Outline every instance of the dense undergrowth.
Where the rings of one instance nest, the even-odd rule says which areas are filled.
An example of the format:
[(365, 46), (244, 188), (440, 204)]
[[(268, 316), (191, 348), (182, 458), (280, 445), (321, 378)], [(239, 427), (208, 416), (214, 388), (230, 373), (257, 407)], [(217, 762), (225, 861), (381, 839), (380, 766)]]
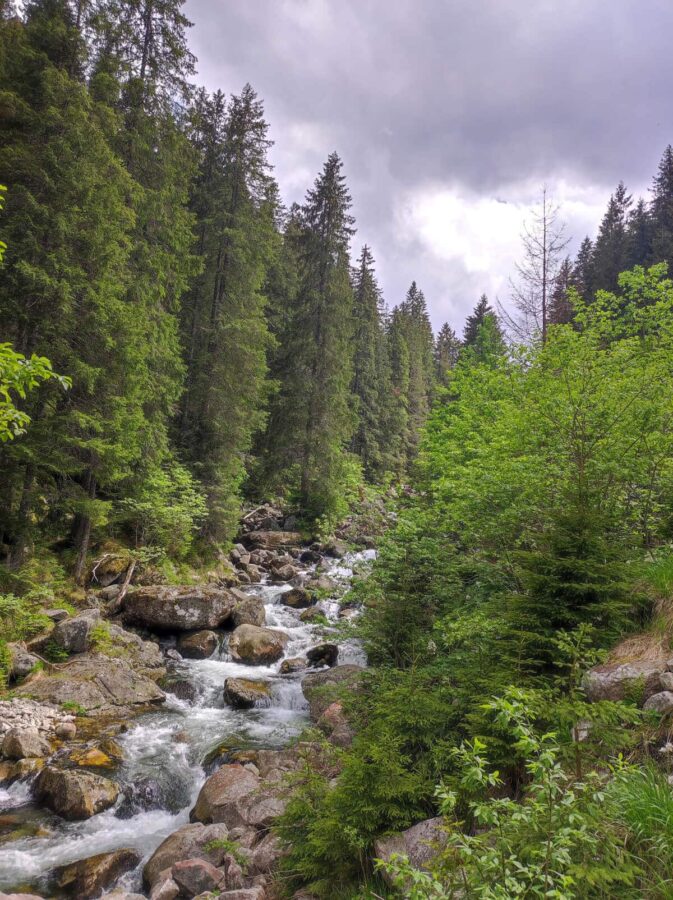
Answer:
[(338, 774), (314, 772), (297, 790), (279, 831), (291, 840), (284, 867), (291, 884), (307, 884), (321, 896), (387, 896), (372, 867), (374, 838), (438, 814), (446, 816), (447, 842), (432, 873), (413, 872), (402, 860), (393, 866), (405, 897), (670, 897), (670, 810), (673, 805), (665, 771), (667, 739), (657, 717), (641, 711), (639, 691), (619, 702), (588, 703), (582, 691), (582, 674), (625, 634), (640, 633), (643, 646), (658, 642), (668, 650), (672, 577), (670, 500), (673, 487), (673, 285), (661, 266), (623, 274), (619, 296), (600, 292), (589, 308), (575, 296), (576, 324), (552, 328), (548, 343), (507, 357), (501, 350), (462, 355), (446, 391), (436, 402), (422, 445), (413, 494), (400, 511), (398, 525), (384, 542), (373, 576), (355, 588), (366, 607), (362, 631), (372, 665), (359, 691), (345, 699), (358, 731), (352, 749), (339, 753)]

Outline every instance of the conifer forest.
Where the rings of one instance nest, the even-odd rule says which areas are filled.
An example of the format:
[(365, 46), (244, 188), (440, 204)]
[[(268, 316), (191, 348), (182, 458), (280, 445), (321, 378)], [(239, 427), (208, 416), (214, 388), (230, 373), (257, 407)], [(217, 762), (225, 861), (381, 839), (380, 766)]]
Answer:
[(394, 296), (388, 250), (361, 238), (356, 213), (364, 208), (349, 186), (350, 160), (330, 145), (294, 203), (272, 164), (274, 148), (291, 137), (267, 118), (264, 100), (249, 83), (234, 92), (201, 88), (185, 0), (0, 0), (0, 898), (155, 900), (537, 900), (671, 900), (673, 889), (673, 145), (654, 147), (660, 161), (640, 197), (620, 180), (592, 234), (570, 234), (563, 204), (544, 186), (526, 218), (503, 292), (477, 291), (460, 317), (423, 285), (433, 281), (422, 252), (403, 261), (411, 276)]

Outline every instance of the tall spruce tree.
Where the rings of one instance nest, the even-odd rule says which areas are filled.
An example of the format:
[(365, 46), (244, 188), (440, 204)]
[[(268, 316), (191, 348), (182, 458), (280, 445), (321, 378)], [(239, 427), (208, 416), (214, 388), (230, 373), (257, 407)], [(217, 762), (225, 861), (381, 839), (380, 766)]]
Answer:
[(437, 381), (445, 386), (448, 384), (449, 374), (454, 367), (458, 359), (461, 347), (461, 343), (454, 330), (450, 327), (448, 323), (444, 323), (437, 336), (435, 343), (435, 353), (436, 375)]
[(572, 276), (572, 282), (579, 294), (586, 303), (590, 302), (593, 297), (595, 290), (594, 267), (594, 244), (588, 236), (583, 239), (573, 265)]
[(548, 321), (549, 325), (569, 324), (573, 319), (574, 315), (572, 305), (569, 299), (569, 289), (574, 286), (573, 277), (573, 268), (570, 258), (566, 257), (559, 267), (550, 296), (548, 315)]
[(239, 491), (245, 472), (245, 463), (255, 431), (262, 426), (267, 374), (266, 352), (271, 342), (265, 316), (264, 284), (277, 241), (275, 226), (277, 199), (267, 156), (271, 144), (261, 102), (248, 84), (240, 95), (232, 98), (226, 111), (223, 95), (201, 96), (196, 112), (200, 167), (194, 191), (193, 206), (198, 218), (198, 248), (205, 265), (184, 303), (182, 318), (183, 341), (187, 363), (187, 387), (182, 403), (179, 428), (180, 442), (185, 457), (205, 488), (209, 506), (208, 535), (218, 541), (231, 535), (239, 510)]
[(504, 355), (506, 346), (504, 336), (497, 315), (488, 302), (486, 295), (482, 294), (472, 313), (467, 317), (463, 333), (463, 348), (475, 358), (485, 361)]
[(3, 508), (6, 514), (3, 529), (14, 560), (20, 560), (27, 539), (26, 524), (34, 519), (37, 494), (48, 499), (51, 518), (63, 528), (71, 521), (77, 552), (75, 574), (80, 576), (92, 524), (106, 516), (110, 502), (96, 499), (99, 492), (112, 493), (151, 444), (147, 411), (156, 397), (156, 388), (147, 374), (145, 339), (148, 326), (142, 309), (126, 302), (136, 188), (110, 147), (109, 137), (120, 124), (107, 108), (91, 100), (82, 84), (70, 76), (75, 25), (69, 5), (51, 0), (30, 5), (25, 26), (2, 28), (3, 86), (10, 110), (0, 148), (0, 167), (13, 175), (4, 227), (9, 243), (5, 274), (0, 285), (0, 328), (24, 354), (47, 354), (57, 370), (73, 378), (68, 396), (47, 387), (29, 407), (33, 427), (20, 446), (6, 450)]
[(666, 261), (669, 266), (669, 273), (673, 273), (673, 147), (668, 145), (659, 164), (658, 171), (653, 181), (651, 209), (652, 231), (652, 262), (659, 262)]
[(279, 373), (280, 389), (273, 403), (270, 422), (272, 427), (267, 436), (267, 460), (280, 460), (283, 467), (294, 466), (298, 501), (306, 515), (313, 518), (332, 514), (339, 504), (344, 475), (344, 450), (352, 437), (354, 420), (350, 388), (352, 380), (353, 295), (350, 282), (349, 245), (354, 230), (350, 207), (351, 203), (340, 158), (332, 152), (307, 196), (300, 214), (300, 225), (292, 241), (298, 269), (296, 293), (287, 300), (293, 306), (283, 335), (285, 367)]
[(382, 411), (381, 366), (384, 358), (381, 347), (383, 340), (381, 317), (381, 293), (376, 280), (373, 257), (370, 248), (364, 245), (353, 275), (354, 314), (354, 328), (353, 343), (354, 351), (352, 392), (356, 399), (358, 423), (350, 447), (361, 459), (365, 476), (372, 481), (381, 472), (382, 464)]
[(653, 260), (653, 224), (652, 217), (645, 201), (641, 197), (630, 212), (627, 223), (625, 269), (631, 269), (637, 265), (646, 266)]
[(413, 281), (405, 298), (400, 307), (404, 336), (408, 353), (407, 426), (406, 441), (406, 455), (408, 460), (415, 458), (420, 440), (420, 434), (429, 413), (434, 386), (435, 375), (434, 352), (434, 340), (424, 294)]
[(594, 246), (592, 261), (594, 288), (610, 291), (617, 291), (619, 274), (627, 268), (627, 221), (632, 199), (621, 181), (609, 201), (607, 210), (602, 220)]

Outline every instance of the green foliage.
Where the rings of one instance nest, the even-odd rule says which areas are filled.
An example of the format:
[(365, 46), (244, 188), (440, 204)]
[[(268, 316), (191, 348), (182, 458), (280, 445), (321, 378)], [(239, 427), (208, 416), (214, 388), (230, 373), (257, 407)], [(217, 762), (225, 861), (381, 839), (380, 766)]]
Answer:
[(193, 477), (185, 467), (173, 461), (150, 472), (131, 497), (122, 497), (118, 504), (118, 520), (133, 531), (135, 548), (146, 546), (163, 548), (171, 557), (178, 559), (184, 557), (190, 550), (195, 533), (207, 516), (206, 502)]
[(221, 850), (234, 858), (245, 873), (249, 862), (246, 856), (241, 852), (241, 848), (236, 841), (221, 838), (211, 841), (205, 845), (204, 849), (208, 852), (216, 850)]
[[(405, 888), (405, 895), (420, 900), (445, 897), (503, 898), (563, 898), (616, 897), (635, 885), (641, 870), (636, 860), (624, 850), (620, 829), (604, 815), (605, 779), (591, 772), (580, 782), (568, 776), (562, 765), (554, 733), (537, 734), (528, 715), (525, 695), (512, 692), (485, 705), (487, 710), (510, 735), (513, 751), (524, 759), (527, 782), (521, 800), (498, 796), (502, 780), (498, 771), (489, 769), (484, 753), (485, 745), (476, 738), (453, 749), (456, 773), (450, 784), (441, 784), (436, 793), (446, 822), (444, 845), (432, 862), (430, 874), (414, 872), (404, 859), (395, 859), (389, 867), (399, 886)], [(456, 814), (461, 807), (465, 807), (475, 829), (467, 834)], [(411, 878), (413, 886), (408, 894), (406, 885)]]
[(26, 640), (41, 632), (50, 624), (50, 620), (40, 612), (40, 599), (32, 594), (22, 598), (13, 594), (0, 593), (0, 660), (0, 691), (6, 684), (9, 672), (10, 656), (7, 643)]
[(30, 422), (30, 416), (16, 407), (16, 398), (25, 400), (28, 393), (36, 388), (41, 383), (55, 378), (64, 388), (68, 388), (71, 383), (69, 378), (57, 375), (53, 370), (50, 361), (33, 353), (29, 359), (22, 354), (16, 353), (8, 343), (0, 343), (0, 441), (8, 441), (24, 434), (27, 426)]

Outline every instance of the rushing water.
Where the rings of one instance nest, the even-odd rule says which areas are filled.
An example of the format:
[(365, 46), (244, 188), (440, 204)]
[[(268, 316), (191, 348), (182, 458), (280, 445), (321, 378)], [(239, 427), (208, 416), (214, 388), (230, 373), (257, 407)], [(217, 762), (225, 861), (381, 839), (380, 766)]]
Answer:
[[(148, 785), (160, 808), (134, 812), (128, 800), (120, 799), (114, 808), (81, 822), (69, 823), (31, 804), (29, 785), (22, 781), (0, 791), (0, 821), (5, 814), (15, 816), (25, 827), (26, 836), (0, 845), (0, 890), (30, 884), (50, 895), (46, 876), (55, 867), (99, 853), (131, 846), (148, 858), (163, 839), (189, 821), (189, 811), (206, 776), (202, 764), (209, 751), (226, 741), (230, 746), (280, 748), (308, 724), (307, 706), (301, 690), (302, 673), (279, 675), (280, 664), (252, 667), (231, 661), (225, 643), (220, 651), (207, 660), (184, 660), (176, 664), (176, 673), (189, 679), (199, 692), (194, 702), (182, 701), (169, 694), (163, 707), (137, 718), (117, 740), (123, 750), (124, 760), (114, 777), (128, 793)], [(327, 637), (321, 627), (300, 622), (299, 612), (281, 605), (281, 597), (291, 586), (262, 583), (245, 589), (264, 598), (267, 627), (280, 629), (291, 635), (285, 653), (286, 658), (303, 656), (309, 648)], [(228, 677), (270, 680), (273, 689), (270, 705), (250, 710), (234, 710), (223, 702), (223, 684)], [(373, 560), (374, 551), (349, 554), (324, 573), (345, 585), (353, 576), (353, 567)], [(338, 663), (365, 663), (363, 653), (356, 640), (340, 640)], [(339, 604), (328, 600), (319, 604), (329, 620), (337, 620)], [(126, 887), (139, 889), (141, 867), (123, 880)]]

